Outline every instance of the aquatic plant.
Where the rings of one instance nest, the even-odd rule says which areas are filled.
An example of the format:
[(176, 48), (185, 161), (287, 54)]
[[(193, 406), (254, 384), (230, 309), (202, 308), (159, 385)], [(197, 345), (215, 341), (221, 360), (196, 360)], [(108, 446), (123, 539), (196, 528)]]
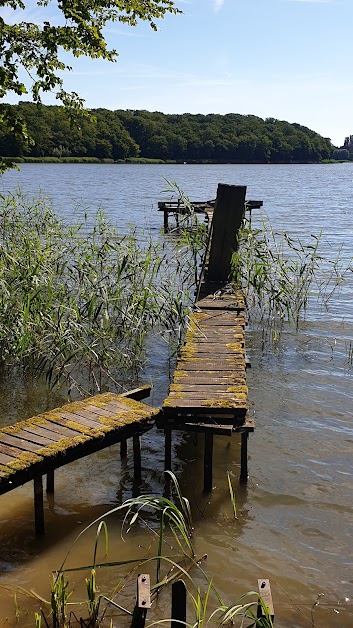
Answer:
[(99, 391), (112, 384), (118, 387), (117, 380), (134, 379), (144, 360), (144, 345), (147, 333), (152, 330), (166, 338), (181, 337), (190, 303), (195, 260), (188, 250), (189, 245), (178, 241), (172, 243), (153, 239), (147, 230), (137, 234), (134, 228), (120, 236), (101, 211), (89, 218), (85, 215), (81, 221), (67, 224), (57, 216), (42, 196), (32, 199), (20, 193), (0, 198), (0, 338), (1, 366), (4, 371), (18, 367), (32, 377), (45, 376), (49, 386), (54, 387), (67, 383), (70, 391), (75, 388), (82, 392)]

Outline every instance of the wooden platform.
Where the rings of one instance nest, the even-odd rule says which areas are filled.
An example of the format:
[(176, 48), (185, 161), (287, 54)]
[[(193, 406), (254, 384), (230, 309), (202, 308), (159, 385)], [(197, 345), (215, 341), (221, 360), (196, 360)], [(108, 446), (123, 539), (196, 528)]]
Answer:
[[(54, 470), (58, 468), (116, 443), (121, 442), (121, 455), (126, 456), (126, 440), (132, 436), (134, 455), (134, 479), (141, 480), (140, 435), (154, 426), (154, 417), (159, 411), (125, 395), (119, 395), (112, 393), (105, 393), (69, 404), (18, 423), (0, 429), (0, 495), (8, 492), (34, 479), (34, 494), (35, 528), (37, 534), (44, 534), (44, 517), (42, 476), (47, 475), (47, 493), (54, 493)], [(137, 397), (147, 396), (142, 388), (132, 392)]]

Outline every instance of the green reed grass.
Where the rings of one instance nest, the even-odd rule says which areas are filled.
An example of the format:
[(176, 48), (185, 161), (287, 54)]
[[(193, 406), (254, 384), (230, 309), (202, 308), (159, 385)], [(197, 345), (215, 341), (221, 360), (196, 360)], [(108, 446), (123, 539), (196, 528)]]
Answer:
[(42, 196), (31, 200), (20, 192), (0, 198), (0, 349), (2, 370), (19, 367), (29, 376), (45, 375), (48, 385), (54, 387), (64, 382), (85, 392), (99, 391), (120, 379), (133, 378), (143, 364), (145, 336), (152, 331), (168, 338), (181, 337), (190, 303), (195, 262), (188, 243), (155, 241), (147, 231), (138, 234), (132, 227), (127, 234), (119, 235), (100, 210), (90, 221), (85, 215), (81, 222), (67, 224), (57, 216)]
[(347, 271), (342, 265), (339, 252), (336, 259), (325, 259), (320, 252), (321, 235), (311, 235), (305, 244), (301, 239), (291, 237), (285, 232), (276, 232), (272, 227), (267, 217), (258, 220), (258, 226), (253, 226), (251, 220), (245, 219), (238, 235), (238, 247), (232, 258), (230, 278), (235, 286), (242, 289), (246, 297), (249, 318), (253, 324), (261, 324), (263, 331), (263, 345), (269, 341), (276, 346), (281, 328), (285, 322), (296, 327), (305, 316), (310, 300), (314, 298), (325, 307), (343, 281)]

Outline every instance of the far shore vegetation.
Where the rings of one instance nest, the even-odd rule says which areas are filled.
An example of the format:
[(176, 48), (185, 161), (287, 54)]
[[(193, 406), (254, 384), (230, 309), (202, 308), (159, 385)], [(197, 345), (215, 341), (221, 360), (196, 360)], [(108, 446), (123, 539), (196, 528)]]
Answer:
[(0, 130), (0, 154), (5, 164), (11, 161), (69, 163), (244, 163), (252, 164), (281, 163), (316, 163), (353, 160), (353, 143), (350, 135), (342, 148), (335, 148), (329, 139), (297, 123), (290, 123), (272, 118), (263, 119), (253, 115), (227, 114), (193, 115), (189, 113), (174, 115), (142, 110), (121, 110), (93, 109), (85, 116), (78, 114), (73, 118), (64, 107), (39, 105), (29, 102), (22, 102), (17, 105), (6, 105), (12, 117), (24, 125), (28, 132), (27, 138), (4, 125)]

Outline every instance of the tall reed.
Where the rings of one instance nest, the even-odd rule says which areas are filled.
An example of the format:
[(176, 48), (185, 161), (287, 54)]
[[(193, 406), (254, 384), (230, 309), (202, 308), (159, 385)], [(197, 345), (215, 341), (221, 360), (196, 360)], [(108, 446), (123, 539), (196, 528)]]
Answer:
[(192, 296), (192, 284), (194, 277), (194, 257), (189, 252), (189, 245), (178, 241), (172, 243), (161, 240), (155, 241), (147, 231), (138, 235), (132, 227), (127, 234), (119, 235), (100, 210), (90, 221), (85, 215), (80, 223), (68, 224), (60, 219), (42, 197), (31, 199), (20, 193), (0, 198), (0, 343), (1, 365), (4, 370), (19, 367), (30, 376), (44, 375), (51, 388), (66, 382), (70, 390), (74, 387), (83, 392), (97, 391), (119, 380), (123, 381), (136, 375), (144, 360), (144, 346), (146, 335), (152, 330), (168, 338), (181, 335)]

